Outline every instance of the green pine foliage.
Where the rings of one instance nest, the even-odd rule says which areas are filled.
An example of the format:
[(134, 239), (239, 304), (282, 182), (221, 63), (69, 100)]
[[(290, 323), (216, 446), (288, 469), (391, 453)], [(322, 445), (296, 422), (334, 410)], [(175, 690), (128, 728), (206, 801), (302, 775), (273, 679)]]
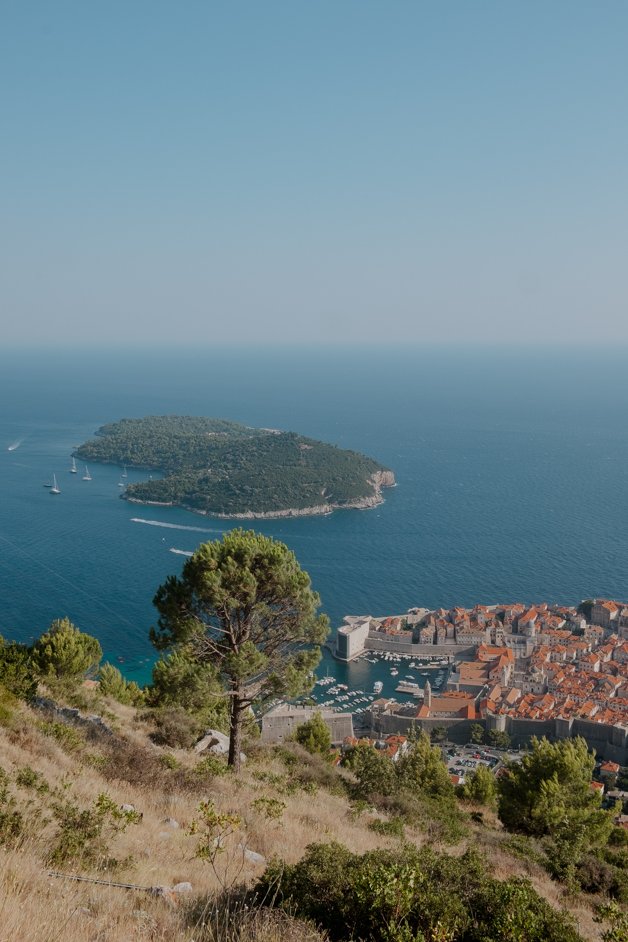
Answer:
[[(546, 866), (551, 874), (574, 888), (584, 886), (590, 889), (608, 889), (610, 879), (607, 867), (599, 863), (609, 856), (607, 846), (614, 833), (613, 820), (616, 810), (603, 810), (601, 794), (590, 787), (596, 758), (583, 738), (554, 741), (532, 739), (532, 749), (518, 762), (509, 762), (506, 774), (499, 778), (498, 814), (507, 829), (537, 839), (546, 854)], [(628, 862), (621, 853), (617, 859), (611, 851), (609, 864), (615, 868), (614, 877), (617, 886), (621, 885)], [(591, 862), (591, 854), (599, 862)]]
[(479, 765), (472, 773), (464, 785), (460, 787), (458, 793), (460, 797), (478, 804), (484, 805), (488, 808), (495, 808), (497, 801), (497, 783), (495, 777), (490, 769), (483, 765)]
[(37, 688), (37, 681), (30, 650), (26, 645), (15, 642), (8, 642), (0, 635), (0, 686), (18, 699), (29, 701), (35, 696)]
[(546, 739), (532, 739), (532, 749), (518, 762), (508, 763), (507, 774), (500, 778), (499, 795), (499, 816), (507, 829), (539, 837), (558, 834), (564, 831), (585, 832), (589, 843), (606, 842), (612, 829), (612, 814), (601, 811), (602, 796), (590, 787), (596, 759), (584, 739), (579, 737), (551, 742)]
[(453, 844), (464, 837), (466, 832), (465, 817), (457, 803), (454, 789), (439, 749), (432, 746), (426, 733), (422, 733), (412, 741), (410, 750), (395, 763), (384, 752), (363, 744), (358, 744), (346, 757), (344, 765), (353, 772), (356, 780), (348, 785), (350, 795), (358, 806), (366, 803), (421, 829), (433, 839)]
[(217, 670), (213, 664), (196, 659), (192, 649), (184, 645), (161, 658), (154, 664), (151, 685), (147, 688), (145, 696), (147, 705), (162, 712), (160, 719), (163, 727), (164, 711), (181, 710), (194, 720), (194, 729), (198, 732), (209, 728), (227, 732), (229, 728), (229, 700), (221, 683)]
[(116, 667), (108, 662), (106, 662), (100, 666), (98, 677), (100, 691), (104, 696), (108, 696), (123, 704), (138, 706), (144, 702), (144, 693), (135, 681), (127, 681)]
[(33, 663), (42, 677), (51, 680), (74, 681), (95, 673), (102, 657), (102, 649), (97, 639), (81, 631), (67, 617), (53, 621), (48, 631), (41, 635), (35, 644), (32, 651)]
[(329, 728), (319, 712), (316, 712), (311, 719), (296, 727), (294, 739), (301, 745), (311, 754), (318, 753), (322, 755), (328, 755), (331, 747), (331, 734)]
[(184, 416), (153, 416), (141, 419), (127, 419), (101, 427), (94, 439), (82, 445), (75, 454), (83, 460), (123, 464), (162, 471), (164, 478), (128, 485), (125, 496), (138, 500), (180, 504), (202, 512), (229, 515), (249, 512), (264, 513), (313, 507), (328, 503), (340, 506), (374, 495), (373, 476), (385, 468), (369, 457), (291, 433), (248, 428), (225, 420)]
[(202, 544), (184, 565), (181, 577), (170, 577), (157, 591), (154, 603), (160, 615), (157, 628), (152, 630), (151, 638), (158, 649), (191, 652), (196, 661), (213, 667), (229, 697), (230, 721), (230, 743), (229, 764), (238, 768), (244, 722), (252, 707), (276, 697), (295, 698), (311, 689), (313, 672), (320, 659), (320, 646), (327, 636), (329, 625), (327, 617), (316, 613), (321, 600), (312, 589), (309, 575), (301, 569), (295, 556), (284, 544), (252, 531), (235, 529), (223, 535), (222, 540)]

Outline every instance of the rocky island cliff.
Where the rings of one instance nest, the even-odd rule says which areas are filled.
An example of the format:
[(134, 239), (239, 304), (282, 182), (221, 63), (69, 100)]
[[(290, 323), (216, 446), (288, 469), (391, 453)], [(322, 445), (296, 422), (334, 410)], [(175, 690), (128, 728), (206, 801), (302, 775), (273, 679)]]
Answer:
[(80, 446), (74, 454), (84, 461), (112, 463), (161, 472), (164, 477), (130, 484), (121, 496), (134, 503), (176, 506), (195, 512), (225, 519), (261, 519), (326, 514), (338, 509), (368, 509), (383, 502), (382, 489), (396, 485), (393, 472), (367, 456), (290, 432), (251, 428), (221, 419), (180, 416), (152, 416), (141, 419), (125, 419), (100, 428), (93, 439)]

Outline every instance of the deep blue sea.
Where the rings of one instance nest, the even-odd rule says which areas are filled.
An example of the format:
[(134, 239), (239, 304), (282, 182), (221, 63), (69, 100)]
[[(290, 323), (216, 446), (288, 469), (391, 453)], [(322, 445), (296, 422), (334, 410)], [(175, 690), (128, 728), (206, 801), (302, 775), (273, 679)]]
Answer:
[[(24, 641), (43, 632), (53, 618), (68, 615), (79, 627), (98, 636), (107, 655), (130, 676), (145, 680), (154, 654), (148, 640), (153, 593), (168, 574), (179, 572), (185, 559), (170, 549), (193, 550), (203, 540), (218, 538), (226, 523), (175, 509), (134, 506), (120, 499), (119, 469), (93, 464), (91, 483), (69, 473), (71, 450), (107, 421), (150, 414), (192, 414), (220, 416), (251, 425), (290, 429), (369, 454), (394, 470), (399, 486), (385, 492), (386, 502), (374, 510), (336, 512), (332, 516), (257, 523), (255, 527), (289, 544), (310, 576), (334, 627), (348, 614), (404, 613), (409, 607), (538, 600), (574, 602), (591, 595), (628, 598), (628, 374), (625, 350), (460, 350), (455, 348), (267, 350), (229, 348), (210, 350), (0, 353), (0, 634)], [(368, 664), (349, 667), (352, 684), (368, 683)], [(62, 493), (54, 498), (43, 485), (56, 474)], [(129, 481), (144, 475), (129, 469)], [(348, 669), (333, 666), (340, 678)]]

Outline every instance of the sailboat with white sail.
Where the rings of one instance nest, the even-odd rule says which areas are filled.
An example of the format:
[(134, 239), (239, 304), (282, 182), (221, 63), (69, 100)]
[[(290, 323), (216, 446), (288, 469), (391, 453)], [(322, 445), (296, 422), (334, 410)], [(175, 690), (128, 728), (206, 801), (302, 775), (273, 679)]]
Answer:
[(56, 475), (53, 474), (53, 483), (51, 488), (50, 489), (49, 493), (54, 494), (60, 494), (60, 489), (57, 484)]
[(72, 462), (70, 470), (70, 473), (75, 474), (77, 473), (77, 469), (75, 459), (76, 458), (72, 457)]
[(82, 478), (82, 480), (87, 481), (91, 481), (92, 479), (91, 475), (88, 469), (87, 465), (85, 465), (85, 472)]

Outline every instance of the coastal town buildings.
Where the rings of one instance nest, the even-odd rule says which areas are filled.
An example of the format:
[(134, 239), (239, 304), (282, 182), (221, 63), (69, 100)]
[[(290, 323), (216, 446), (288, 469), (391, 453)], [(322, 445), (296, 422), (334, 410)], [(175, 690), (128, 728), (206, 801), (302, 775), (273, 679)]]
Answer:
[(471, 723), (480, 723), (485, 729), (508, 733), (514, 744), (523, 744), (535, 735), (554, 739), (580, 735), (609, 763), (628, 765), (628, 603), (596, 598), (578, 606), (508, 604), (434, 610), (413, 609), (405, 615), (376, 619), (371, 616), (348, 619), (338, 634), (352, 640), (338, 644), (337, 656), (349, 660), (366, 651), (401, 651), (418, 656), (448, 651), (452, 665), (444, 689), (434, 692), (427, 683), (418, 702), (401, 702), (381, 697), (369, 706), (370, 735), (405, 735), (414, 726), (429, 731), (436, 726), (445, 726), (451, 739), (466, 741)]

